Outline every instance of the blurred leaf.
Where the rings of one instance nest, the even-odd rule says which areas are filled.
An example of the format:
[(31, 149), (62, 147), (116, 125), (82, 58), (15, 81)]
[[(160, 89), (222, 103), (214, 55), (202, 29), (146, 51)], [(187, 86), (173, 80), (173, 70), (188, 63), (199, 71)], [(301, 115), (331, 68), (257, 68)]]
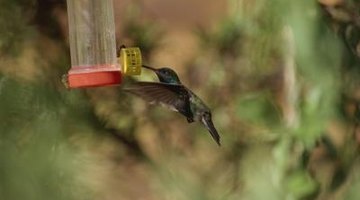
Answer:
[(238, 56), (241, 51), (242, 44), (243, 38), (243, 34), (241, 24), (241, 22), (235, 18), (229, 18), (222, 20), (216, 30), (212, 32), (210, 32), (204, 28), (199, 27), (196, 31), (201, 43), (205, 49), (209, 48), (214, 49), (221, 56), (225, 55), (230, 56)]
[(0, 144), (0, 156), (3, 163), (0, 167), (0, 172), (2, 177), (0, 183), (0, 195), (1, 199), (82, 199), (87, 192), (83, 192), (85, 187), (79, 187), (75, 174), (82, 167), (74, 164), (75, 155), (72, 149), (67, 142), (64, 133), (64, 125), (62, 119), (63, 112), (61, 110), (61, 99), (58, 93), (54, 90), (45, 86), (28, 84), (24, 85), (8, 77), (1, 76), (0, 81), (0, 97), (1, 101), (0, 108), (2, 111), (0, 117), (2, 130)]
[(144, 21), (137, 20), (140, 16), (140, 11), (136, 4), (129, 6), (125, 20), (125, 24), (123, 26), (123, 37), (131, 41), (133, 46), (138, 46), (141, 50), (142, 54), (145, 58), (145, 61), (149, 59), (151, 55), (150, 55), (159, 45), (160, 40), (162, 33), (159, 27), (153, 22), (149, 20), (144, 19)]
[(275, 127), (279, 125), (281, 121), (279, 112), (272, 103), (269, 99), (265, 92), (262, 94), (247, 97), (239, 100), (238, 103), (237, 112), (238, 116), (249, 123), (255, 124), (260, 126)]
[(314, 181), (307, 172), (301, 170), (297, 170), (299, 171), (294, 172), (288, 177), (287, 184), (287, 188), (293, 200), (294, 199), (303, 199), (308, 196), (312, 194), (318, 189), (318, 185)]
[(35, 3), (34, 0), (25, 1), (23, 0), (15, 0), (13, 1), (0, 1), (0, 26), (2, 30), (0, 33), (0, 57), (7, 55), (15, 56), (18, 55), (25, 40), (30, 38), (31, 36), (35, 34), (35, 30), (30, 26), (28, 24), (32, 14), (31, 11), (33, 9), (27, 9), (33, 7)]

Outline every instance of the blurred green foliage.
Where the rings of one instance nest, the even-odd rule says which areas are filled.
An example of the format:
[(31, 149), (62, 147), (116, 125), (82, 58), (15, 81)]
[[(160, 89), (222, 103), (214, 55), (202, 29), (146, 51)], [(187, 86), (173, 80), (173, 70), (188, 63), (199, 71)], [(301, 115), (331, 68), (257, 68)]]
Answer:
[[(284, 0), (266, 1), (229, 0), (227, 15), (214, 26), (195, 28), (192, 33), (199, 51), (194, 54), (180, 72), (181, 80), (204, 99), (212, 109), (214, 122), (222, 138), (222, 147), (218, 148), (211, 140), (205, 129), (197, 124), (189, 124), (179, 115), (162, 108), (152, 107), (140, 100), (123, 93), (120, 87), (95, 88), (83, 90), (67, 90), (60, 84), (60, 79), (70, 65), (66, 43), (61, 34), (60, 16), (53, 13), (65, 12), (64, 2), (46, 1), (24, 1), (2, 0), (0, 7), (0, 49), (0, 199), (209, 199), (359, 199), (359, 144), (360, 140), (359, 113), (359, 54), (360, 31), (357, 11), (360, 7), (358, 1), (288, 1)], [(142, 47), (146, 62), (154, 60), (154, 52), (162, 49), (161, 40), (169, 34), (154, 19), (142, 19), (142, 8), (135, 4), (128, 7), (128, 14), (121, 33), (128, 43)], [(43, 17), (52, 18), (51, 22), (44, 23)]]
[[(2, 30), (0, 34), (0, 52), (1, 52), (0, 56), (3, 54), (17, 55), (21, 48), (22, 48), (22, 44), (25, 40), (30, 38), (35, 33), (32, 27), (28, 25), (30, 19), (33, 13), (31, 9), (27, 10), (26, 7), (30, 7), (30, 8), (34, 6), (34, 1), (27, 1), (17, 0), (15, 1), (1, 1), (0, 4), (1, 8), (0, 19), (0, 26)], [(8, 19), (11, 15), (11, 20)]]

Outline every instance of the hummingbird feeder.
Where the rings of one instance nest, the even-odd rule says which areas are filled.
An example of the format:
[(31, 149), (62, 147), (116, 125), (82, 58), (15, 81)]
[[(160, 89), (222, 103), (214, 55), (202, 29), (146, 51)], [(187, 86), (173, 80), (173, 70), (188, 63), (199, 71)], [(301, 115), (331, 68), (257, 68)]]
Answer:
[(120, 65), (122, 65), (124, 74), (135, 75), (141, 74), (141, 53), (139, 48), (125, 48), (121, 49), (121, 56), (119, 62), (116, 57), (115, 25), (114, 21), (113, 6), (113, 0), (67, 0), (69, 31), (69, 37), (71, 60), (71, 68), (68, 73), (67, 80), (69, 88), (75, 88), (92, 87), (121, 84), (122, 76)]

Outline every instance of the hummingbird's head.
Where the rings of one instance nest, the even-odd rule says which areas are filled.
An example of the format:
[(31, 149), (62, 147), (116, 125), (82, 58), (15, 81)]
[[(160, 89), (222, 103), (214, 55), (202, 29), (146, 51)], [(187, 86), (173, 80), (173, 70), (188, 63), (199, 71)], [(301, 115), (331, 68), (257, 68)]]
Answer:
[(178, 76), (176, 72), (173, 70), (169, 68), (161, 68), (157, 69), (156, 73), (158, 77), (161, 82), (171, 83), (180, 84), (180, 81)]
[(143, 65), (143, 67), (151, 70), (155, 72), (157, 75), (160, 81), (160, 82), (174, 84), (181, 84), (180, 80), (177, 74), (174, 70), (171, 69), (166, 67), (157, 69), (147, 66)]

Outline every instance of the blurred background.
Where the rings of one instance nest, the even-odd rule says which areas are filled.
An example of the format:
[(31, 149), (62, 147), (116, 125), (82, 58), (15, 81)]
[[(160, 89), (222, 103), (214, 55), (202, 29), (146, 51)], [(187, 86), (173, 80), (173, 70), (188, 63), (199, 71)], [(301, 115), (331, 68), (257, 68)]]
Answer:
[[(201, 97), (212, 110), (214, 123), (221, 135), (222, 147), (217, 146), (204, 127), (197, 123), (188, 124), (183, 116), (160, 107), (150, 106), (140, 99), (123, 92), (120, 87), (110, 87), (68, 90), (61, 84), (61, 75), (67, 73), (70, 67), (66, 5), (65, 0), (0, 0), (0, 200), (35, 199), (101, 199), (105, 200), (128, 199), (163, 200), (194, 199), (260, 199), (360, 199), (359, 149), (360, 137), (360, 84), (360, 0), (289, 1), (285, 0), (229, 0), (225, 1), (207, 0), (178, 1), (154, 0), (114, 0), (118, 44), (141, 47), (145, 64), (157, 67), (169, 66), (177, 71), (183, 83)], [(144, 71), (139, 80), (157, 80), (153, 73)]]

